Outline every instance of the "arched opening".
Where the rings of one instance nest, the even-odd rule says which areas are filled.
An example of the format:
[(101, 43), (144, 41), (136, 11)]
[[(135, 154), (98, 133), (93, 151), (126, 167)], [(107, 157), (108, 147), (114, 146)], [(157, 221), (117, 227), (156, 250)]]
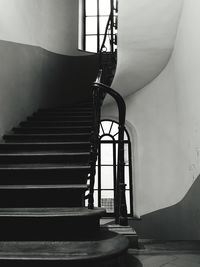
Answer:
[[(102, 120), (100, 126), (99, 141), (99, 154), (96, 169), (96, 174), (94, 192), (95, 206), (102, 207), (106, 209), (108, 216), (114, 216), (114, 205), (115, 191), (117, 171), (117, 162), (118, 140), (118, 133), (119, 131), (117, 122), (112, 120)], [(132, 173), (132, 160), (131, 143), (129, 135), (125, 128), (124, 148), (125, 150), (124, 154), (125, 158), (125, 174), (126, 192), (127, 210), (129, 216), (133, 216), (133, 196)]]

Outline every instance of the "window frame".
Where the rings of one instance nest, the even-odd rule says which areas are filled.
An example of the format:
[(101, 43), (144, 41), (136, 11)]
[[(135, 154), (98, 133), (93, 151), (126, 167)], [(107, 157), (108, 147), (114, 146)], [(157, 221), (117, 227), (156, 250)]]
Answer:
[[(102, 128), (103, 134), (99, 136), (99, 146), (98, 148), (99, 154), (96, 166), (96, 168), (98, 175), (97, 188), (94, 189), (94, 192), (97, 192), (97, 201), (98, 207), (101, 207), (101, 199), (102, 191), (113, 191), (113, 195), (115, 200), (115, 191), (114, 189), (116, 185), (117, 169), (117, 147), (116, 147), (119, 142), (115, 138), (116, 135), (117, 137), (117, 133), (114, 135), (111, 134), (111, 130), (113, 126), (113, 124), (117, 124), (118, 126), (118, 122), (113, 120), (106, 119), (101, 121), (100, 127)], [(127, 136), (127, 140), (124, 140), (124, 144), (127, 145), (128, 149), (128, 164), (124, 165), (130, 167), (128, 168), (129, 174), (129, 189), (126, 189), (126, 192), (129, 192), (129, 197), (127, 200), (127, 204), (129, 201), (130, 208), (130, 212), (128, 212), (128, 217), (133, 217), (133, 191), (132, 170), (132, 151), (130, 137), (128, 132), (126, 128), (125, 129), (125, 135)], [(102, 190), (101, 184), (102, 180), (101, 175), (101, 168), (105, 166), (108, 166), (113, 167), (113, 183), (114, 187), (112, 188), (103, 188)], [(113, 146), (113, 159), (112, 164), (101, 164), (101, 145), (104, 144), (112, 144)], [(108, 133), (105, 133), (102, 126), (102, 122), (105, 122), (103, 121), (111, 122), (111, 124), (110, 129)], [(107, 212), (106, 216), (109, 217), (113, 217), (114, 215), (114, 211), (112, 212)], [(112, 140), (102, 140), (105, 136), (109, 137)]]
[[(82, 34), (81, 33), (82, 37), (81, 46), (84, 51), (93, 52), (93, 53), (97, 53), (100, 51), (101, 47), (101, 38), (105, 36), (103, 35), (106, 33), (101, 33), (100, 26), (100, 20), (102, 17), (106, 17), (109, 18), (110, 14), (110, 12), (116, 10), (118, 3), (117, 5), (118, 2), (115, 3), (116, 0), (107, 0), (110, 1), (110, 11), (108, 15), (106, 15), (100, 14), (100, 1), (102, 0), (92, 0), (97, 2), (97, 10), (96, 14), (92, 15), (87, 15), (86, 8), (86, 1), (88, 0), (82, 0), (82, 18), (83, 24), (81, 28)], [(97, 32), (95, 33), (87, 34), (86, 23), (86, 21), (88, 17), (96, 17), (97, 19)], [(95, 51), (91, 51), (87, 49), (87, 44), (86, 46), (87, 40), (87, 36), (96, 36), (97, 40), (96, 43), (96, 47)], [(113, 28), (110, 29), (112, 29), (109, 36), (110, 36), (110, 40), (113, 44)], [(112, 53), (113, 51), (113, 46), (111, 46), (109, 50), (111, 50)], [(113, 12), (113, 17), (115, 21), (116, 14), (115, 16)], [(113, 5), (116, 5), (116, 9), (115, 6)]]

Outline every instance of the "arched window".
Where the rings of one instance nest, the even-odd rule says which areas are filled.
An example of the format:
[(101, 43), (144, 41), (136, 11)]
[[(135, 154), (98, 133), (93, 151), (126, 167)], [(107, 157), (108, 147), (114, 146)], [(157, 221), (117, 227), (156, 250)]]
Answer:
[[(100, 126), (100, 132), (99, 136), (100, 140), (99, 145), (99, 155), (96, 168), (95, 189), (94, 194), (95, 202), (95, 206), (102, 207), (106, 208), (108, 216), (113, 216), (114, 212), (114, 190), (116, 182), (117, 168), (117, 162), (118, 140), (118, 123), (114, 121), (110, 120), (102, 120)], [(129, 135), (126, 129), (125, 130), (124, 146), (125, 150), (124, 154), (125, 156), (125, 174), (126, 192), (126, 196), (128, 215), (132, 217), (133, 213), (132, 176), (131, 144), (130, 140)]]

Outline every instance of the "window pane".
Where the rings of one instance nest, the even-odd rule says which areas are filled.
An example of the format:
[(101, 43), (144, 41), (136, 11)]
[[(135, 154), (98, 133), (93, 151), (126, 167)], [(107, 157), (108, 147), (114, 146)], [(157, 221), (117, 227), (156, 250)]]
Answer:
[(97, 15), (97, 0), (86, 0), (86, 16), (91, 15)]
[(102, 126), (104, 130), (105, 133), (109, 133), (112, 122), (110, 121), (102, 121)]
[(86, 51), (95, 52), (97, 52), (97, 36), (86, 36)]
[(109, 9), (111, 9), (110, 4), (110, 0), (99, 0), (100, 10), (100, 15), (109, 15), (111, 10)]
[(86, 20), (86, 35), (89, 34), (97, 34), (97, 18), (95, 17), (87, 17)]
[[(129, 158), (128, 147), (129, 145), (128, 144), (124, 144), (124, 156), (125, 164), (128, 165), (129, 163)], [(118, 159), (118, 152), (117, 154), (118, 150), (118, 142), (116, 145), (116, 163)], [(118, 134), (117, 136), (117, 141), (118, 139)]]
[(128, 144), (124, 144), (124, 158), (126, 166), (128, 163), (129, 165), (129, 157), (128, 148)]
[(128, 140), (128, 137), (125, 131), (124, 136), (124, 140)]
[(125, 166), (125, 179), (126, 189), (130, 189), (130, 179), (129, 170), (129, 166)]
[(102, 165), (107, 164), (112, 165), (113, 163), (113, 144), (101, 144), (101, 163)]
[(108, 17), (100, 17), (100, 34), (105, 34), (105, 31), (108, 20)]
[(101, 206), (106, 209), (107, 212), (109, 213), (113, 213), (114, 211), (114, 192), (110, 190), (108, 191), (103, 191), (102, 189), (101, 195), (102, 193), (101, 198)]
[(114, 188), (113, 181), (114, 177), (113, 179), (113, 166), (102, 166), (101, 169), (101, 188), (104, 189), (112, 189)]
[(131, 207), (130, 206), (130, 192), (128, 189), (126, 192), (126, 197), (127, 209), (127, 213), (130, 214)]
[(115, 135), (117, 132), (118, 134), (119, 128), (117, 123), (114, 123), (112, 127), (111, 134), (111, 135)]
[(100, 139), (102, 140), (106, 141), (104, 140), (109, 141), (113, 141), (112, 137), (108, 136), (110, 135), (106, 135)]
[(98, 187), (98, 166), (96, 166), (96, 170), (95, 181), (94, 189), (97, 189)]

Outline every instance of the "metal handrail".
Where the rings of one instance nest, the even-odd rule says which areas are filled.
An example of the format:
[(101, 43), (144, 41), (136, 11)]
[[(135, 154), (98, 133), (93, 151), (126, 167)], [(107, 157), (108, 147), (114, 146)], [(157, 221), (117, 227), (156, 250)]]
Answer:
[(113, 11), (111, 11), (106, 25), (104, 36), (100, 50), (100, 53), (104, 52), (103, 51), (103, 49), (105, 46), (106, 39), (108, 35), (108, 30), (111, 23), (111, 21), (113, 18)]
[(102, 74), (102, 70), (101, 69), (98, 75), (98, 79), (93, 83), (93, 109), (94, 113), (93, 122), (92, 136), (91, 145), (91, 169), (90, 182), (89, 203), (88, 207), (92, 209), (94, 206), (94, 186), (96, 170), (96, 162), (98, 155), (99, 134), (99, 130), (101, 117), (101, 108), (105, 95), (108, 94), (114, 98), (117, 104), (118, 108), (119, 121), (118, 156), (117, 174), (116, 189), (115, 187), (116, 193), (115, 206), (116, 208), (115, 213), (116, 219), (116, 223), (123, 225), (128, 225), (127, 213), (127, 209), (125, 193), (126, 185), (125, 186), (124, 170), (125, 166), (124, 157), (124, 132), (125, 126), (126, 106), (124, 100), (120, 94), (108, 86), (100, 82), (100, 78)]

